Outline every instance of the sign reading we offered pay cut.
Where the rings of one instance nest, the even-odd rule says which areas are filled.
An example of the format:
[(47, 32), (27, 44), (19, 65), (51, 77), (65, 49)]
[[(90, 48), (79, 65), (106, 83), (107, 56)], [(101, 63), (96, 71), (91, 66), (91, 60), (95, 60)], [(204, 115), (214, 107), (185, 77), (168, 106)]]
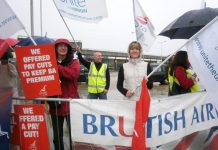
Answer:
[(39, 46), (28, 46), (16, 47), (15, 49), (18, 67), (21, 81), (23, 90), (24, 92), (24, 96), (28, 99), (44, 97), (56, 95), (60, 95), (61, 93), (60, 83), (57, 66), (55, 52), (54, 46), (52, 45), (41, 45)]

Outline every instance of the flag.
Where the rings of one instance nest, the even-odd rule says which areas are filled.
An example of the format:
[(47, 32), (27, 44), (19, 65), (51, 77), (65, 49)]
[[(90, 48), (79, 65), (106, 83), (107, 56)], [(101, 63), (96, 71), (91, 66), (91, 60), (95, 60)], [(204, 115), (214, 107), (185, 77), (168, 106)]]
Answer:
[(218, 107), (218, 102), (216, 101), (218, 94), (217, 96), (218, 86), (218, 57), (218, 41), (217, 43), (218, 35), (218, 17), (217, 17), (213, 20), (213, 24), (212, 22), (201, 31), (195, 38), (188, 42), (186, 46), (187, 46), (189, 60), (193, 68), (200, 80), (200, 81), (205, 87), (209, 95), (212, 99), (207, 99), (210, 101), (208, 102), (213, 101), (214, 105)]
[(136, 106), (135, 122), (134, 127), (134, 133), (132, 139), (132, 150), (145, 150), (146, 148), (146, 144), (145, 129), (145, 125), (148, 118), (150, 106), (150, 98), (149, 93), (147, 87), (145, 77), (142, 82), (142, 86), (141, 95), (139, 101), (137, 101)]
[(148, 51), (150, 47), (151, 47), (154, 42), (156, 38), (155, 34), (154, 33), (154, 28), (148, 17), (142, 8), (138, 0), (133, 0), (133, 7), (134, 15), (135, 27), (137, 40), (141, 45), (143, 50)]
[(96, 23), (100, 22), (103, 18), (107, 17), (107, 11), (106, 4), (105, 0), (94, 0), (76, 1), (68, 1), (58, 0), (54, 0), (54, 2), (57, 8), (61, 15), (66, 17), (70, 19), (86, 22), (92, 23)]
[(3, 38), (7, 38), (9, 37), (18, 31), (22, 29), (24, 29), (24, 27), (22, 23), (20, 21), (16, 15), (5, 0), (1, 0), (0, 11), (1, 9), (0, 18), (0, 37)]

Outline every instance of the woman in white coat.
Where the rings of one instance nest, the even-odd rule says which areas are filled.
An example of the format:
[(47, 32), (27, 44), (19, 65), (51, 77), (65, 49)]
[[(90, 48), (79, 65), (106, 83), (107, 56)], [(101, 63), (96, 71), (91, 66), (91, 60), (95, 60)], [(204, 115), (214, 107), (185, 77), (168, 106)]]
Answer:
[[(121, 66), (118, 73), (117, 88), (125, 97), (125, 99), (138, 101), (137, 100), (139, 99), (141, 91), (141, 82), (144, 76), (146, 76), (151, 72), (151, 68), (148, 62), (144, 62), (141, 58), (142, 52), (142, 48), (139, 42), (135, 41), (134, 41), (130, 43), (128, 49), (129, 61)], [(149, 78), (147, 82), (147, 85), (148, 89), (152, 89), (153, 85), (153, 82), (151, 78)]]

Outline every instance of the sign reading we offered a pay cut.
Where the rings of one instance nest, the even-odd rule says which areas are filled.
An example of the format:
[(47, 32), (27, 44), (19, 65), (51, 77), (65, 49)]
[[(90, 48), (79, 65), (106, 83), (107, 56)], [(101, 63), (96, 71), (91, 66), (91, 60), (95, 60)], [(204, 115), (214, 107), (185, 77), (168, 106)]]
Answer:
[(54, 46), (52, 45), (43, 45), (39, 46), (28, 46), (16, 47), (15, 49), (18, 67), (22, 85), (24, 93), (24, 96), (28, 99), (44, 97), (56, 95), (60, 95), (61, 93), (60, 83), (57, 66), (55, 52)]

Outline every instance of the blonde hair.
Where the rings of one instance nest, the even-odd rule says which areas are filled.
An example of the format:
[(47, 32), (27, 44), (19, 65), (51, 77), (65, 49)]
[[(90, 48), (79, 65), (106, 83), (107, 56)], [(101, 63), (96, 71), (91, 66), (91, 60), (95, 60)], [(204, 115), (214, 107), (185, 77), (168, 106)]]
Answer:
[(139, 42), (135, 41), (134, 41), (130, 43), (128, 47), (128, 52), (129, 54), (130, 50), (134, 48), (134, 47), (138, 47), (141, 54), (142, 49), (141, 44)]

